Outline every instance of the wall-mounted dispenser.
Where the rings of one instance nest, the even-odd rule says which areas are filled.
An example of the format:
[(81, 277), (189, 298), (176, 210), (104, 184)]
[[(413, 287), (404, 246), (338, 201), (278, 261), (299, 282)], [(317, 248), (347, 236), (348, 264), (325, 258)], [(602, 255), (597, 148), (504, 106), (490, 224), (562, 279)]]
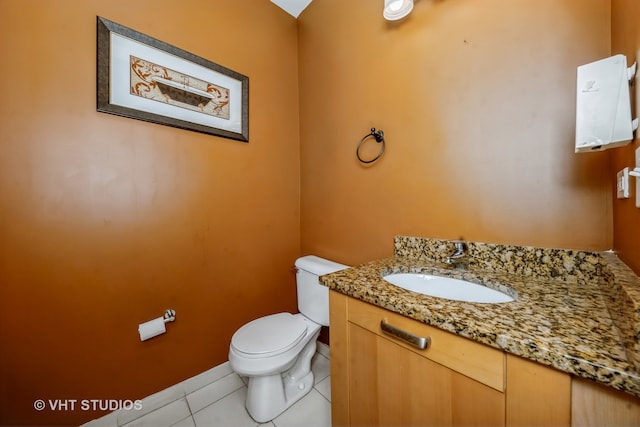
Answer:
[(633, 82), (636, 66), (635, 62), (631, 67), (627, 68), (626, 55), (616, 55), (611, 57), (577, 67), (576, 123), (575, 148), (576, 153), (602, 150), (627, 145), (633, 138), (633, 132), (638, 126), (638, 119), (632, 120), (629, 88), (629, 84)]

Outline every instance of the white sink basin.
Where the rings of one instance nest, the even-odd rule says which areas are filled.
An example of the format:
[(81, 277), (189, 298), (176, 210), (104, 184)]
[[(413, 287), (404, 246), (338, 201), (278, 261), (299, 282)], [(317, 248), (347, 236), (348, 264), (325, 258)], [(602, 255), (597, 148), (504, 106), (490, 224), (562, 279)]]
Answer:
[(422, 294), (451, 300), (480, 303), (501, 303), (514, 301), (514, 298), (502, 292), (477, 284), (458, 279), (418, 273), (397, 273), (383, 276), (384, 280), (394, 285), (407, 290)]

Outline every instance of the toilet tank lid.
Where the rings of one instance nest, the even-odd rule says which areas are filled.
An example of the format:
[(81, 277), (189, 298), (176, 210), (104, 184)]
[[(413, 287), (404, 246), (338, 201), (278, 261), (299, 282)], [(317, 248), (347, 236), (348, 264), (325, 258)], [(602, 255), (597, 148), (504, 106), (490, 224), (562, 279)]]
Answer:
[(309, 255), (297, 259), (294, 265), (298, 268), (308, 272), (319, 276), (331, 273), (348, 268), (349, 266), (338, 263), (313, 255)]

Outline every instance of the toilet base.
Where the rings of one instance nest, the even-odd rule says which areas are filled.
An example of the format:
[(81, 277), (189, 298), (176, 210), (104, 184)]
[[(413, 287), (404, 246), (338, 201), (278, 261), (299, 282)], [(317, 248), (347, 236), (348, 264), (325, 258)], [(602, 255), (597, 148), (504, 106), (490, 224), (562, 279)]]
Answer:
[(314, 378), (311, 368), (311, 358), (315, 355), (317, 344), (317, 339), (320, 331), (318, 330), (306, 345), (297, 358), (292, 368), (283, 373), (277, 373), (273, 375), (249, 377), (246, 408), (252, 418), (257, 422), (264, 423), (272, 420), (312, 390), (314, 383)]

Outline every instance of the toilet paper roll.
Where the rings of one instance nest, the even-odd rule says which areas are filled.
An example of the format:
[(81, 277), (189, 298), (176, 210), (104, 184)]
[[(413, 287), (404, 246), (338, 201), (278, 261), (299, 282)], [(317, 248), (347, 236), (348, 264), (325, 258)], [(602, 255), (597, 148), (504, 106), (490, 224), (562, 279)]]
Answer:
[(160, 317), (153, 320), (140, 324), (138, 329), (140, 336), (141, 342), (166, 332), (165, 322), (163, 317)]

